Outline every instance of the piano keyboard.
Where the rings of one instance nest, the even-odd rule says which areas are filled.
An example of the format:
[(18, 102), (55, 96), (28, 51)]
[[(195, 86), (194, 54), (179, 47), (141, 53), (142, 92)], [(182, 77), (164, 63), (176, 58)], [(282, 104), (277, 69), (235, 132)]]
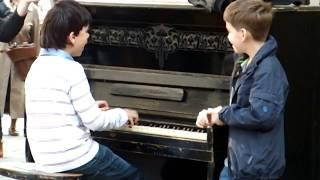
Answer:
[[(152, 135), (165, 136), (175, 138), (180, 138), (192, 140), (201, 141), (207, 141), (207, 133), (202, 129), (197, 129), (197, 130), (190, 128), (170, 128), (170, 129), (166, 127), (156, 127), (140, 125), (136, 125), (131, 128), (129, 126), (125, 125), (118, 129), (114, 129), (117, 131), (122, 131), (138, 133)], [(162, 125), (165, 126), (167, 125)]]

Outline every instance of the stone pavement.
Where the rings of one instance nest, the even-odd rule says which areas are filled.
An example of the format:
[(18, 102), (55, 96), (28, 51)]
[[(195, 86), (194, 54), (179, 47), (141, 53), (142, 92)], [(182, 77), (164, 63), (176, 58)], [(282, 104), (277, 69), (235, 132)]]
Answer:
[[(8, 134), (8, 130), (10, 126), (11, 121), (10, 116), (6, 115), (4, 115), (1, 121), (2, 122), (3, 142), (4, 157), (0, 159), (0, 163), (16, 161), (25, 162), (25, 154), (24, 150), (25, 144), (25, 140), (23, 132), (24, 124), (24, 120), (22, 119), (18, 119), (17, 122), (17, 127), (16, 127), (19, 134), (19, 136), (9, 136)], [(12, 180), (12, 178), (8, 178), (6, 177), (0, 176), (0, 180)]]

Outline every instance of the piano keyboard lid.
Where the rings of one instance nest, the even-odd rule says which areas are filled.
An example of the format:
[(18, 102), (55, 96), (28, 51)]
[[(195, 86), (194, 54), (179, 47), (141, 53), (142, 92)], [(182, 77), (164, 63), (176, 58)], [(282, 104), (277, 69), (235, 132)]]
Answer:
[(86, 5), (100, 6), (129, 7), (139, 7), (156, 8), (160, 8), (179, 9), (202, 9), (200, 8), (194, 7), (190, 2), (189, 4), (188, 0), (75, 0), (77, 1), (81, 4)]

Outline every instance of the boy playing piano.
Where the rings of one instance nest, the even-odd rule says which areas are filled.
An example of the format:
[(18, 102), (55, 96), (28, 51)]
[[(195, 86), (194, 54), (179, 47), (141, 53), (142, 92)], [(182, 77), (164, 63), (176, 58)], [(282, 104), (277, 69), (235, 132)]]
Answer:
[(136, 111), (127, 109), (108, 109), (108, 105), (106, 101), (95, 101), (93, 98), (89, 88), (89, 84), (82, 66), (71, 57), (74, 56), (80, 56), (89, 37), (88, 30), (91, 19), (89, 12), (77, 2), (72, 0), (62, 0), (57, 3), (48, 13), (43, 23), (41, 35), (41, 51), (39, 56), (33, 64), (28, 74), (25, 82), (26, 100), (27, 124), (27, 137), (30, 144), (30, 148), (36, 164), (40, 170), (48, 172), (69, 172), (82, 173), (85, 179), (111, 179), (115, 180), (126, 179), (138, 180), (142, 178), (138, 170), (112, 152), (109, 148), (94, 141), (90, 134), (90, 130), (95, 131), (101, 131), (113, 128), (117, 128), (129, 122), (130, 126), (136, 124), (138, 120), (138, 115)]

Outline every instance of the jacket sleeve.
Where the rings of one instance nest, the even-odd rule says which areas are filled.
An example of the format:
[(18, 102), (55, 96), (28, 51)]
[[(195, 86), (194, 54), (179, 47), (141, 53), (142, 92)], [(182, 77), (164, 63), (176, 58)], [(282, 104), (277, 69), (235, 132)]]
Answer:
[(0, 0), (0, 18), (4, 18), (12, 14), (12, 12), (10, 10), (2, 0)]
[(6, 18), (2, 19), (0, 19), (0, 41), (3, 42), (10, 42), (18, 33), (22, 27), (24, 22), (25, 16), (22, 17), (18, 15), (17, 11), (14, 12), (14, 13)]
[[(279, 117), (283, 111), (287, 92), (286, 82), (282, 81), (281, 82), (281, 78), (277, 77), (277, 74), (270, 71), (258, 71), (254, 76), (255, 80), (248, 96), (249, 96), (248, 105), (242, 106), (239, 104), (232, 104), (223, 108), (219, 113), (219, 118), (226, 124), (231, 127), (234, 127), (246, 129), (251, 129), (268, 130), (272, 128), (276, 124), (279, 119)], [(238, 96), (242, 96), (239, 93)]]

